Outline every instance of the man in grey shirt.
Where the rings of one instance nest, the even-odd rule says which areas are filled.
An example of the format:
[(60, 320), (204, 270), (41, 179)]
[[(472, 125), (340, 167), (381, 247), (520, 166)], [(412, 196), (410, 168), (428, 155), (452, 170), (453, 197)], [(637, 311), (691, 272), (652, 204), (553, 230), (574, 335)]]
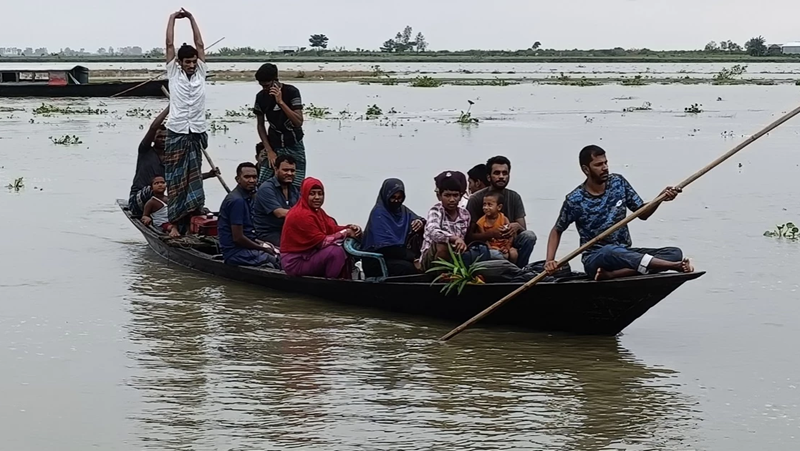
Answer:
[[(470, 231), (467, 235), (467, 243), (474, 241), (487, 241), (491, 239), (501, 239), (516, 235), (512, 245), (518, 252), (517, 266), (523, 267), (529, 263), (529, 259), (538, 238), (534, 232), (526, 229), (525, 210), (522, 198), (518, 193), (507, 188), (509, 182), (511, 163), (509, 159), (503, 156), (496, 156), (489, 159), (486, 164), (490, 186), (480, 190), (471, 195), (467, 205), (471, 218)], [(489, 192), (501, 192), (505, 200), (502, 211), (511, 223), (508, 232), (502, 232), (496, 228), (483, 233), (479, 233), (476, 222), (483, 216), (483, 204), (484, 196)]]

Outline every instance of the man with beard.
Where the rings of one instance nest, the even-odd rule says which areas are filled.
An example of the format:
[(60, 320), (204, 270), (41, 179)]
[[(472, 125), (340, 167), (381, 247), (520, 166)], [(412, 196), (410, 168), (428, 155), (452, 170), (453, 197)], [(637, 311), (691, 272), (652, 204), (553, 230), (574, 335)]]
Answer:
[[(493, 239), (513, 239), (512, 245), (518, 252), (517, 266), (522, 267), (526, 266), (534, 248), (537, 238), (534, 232), (526, 229), (525, 210), (521, 196), (516, 192), (507, 188), (510, 178), (511, 161), (503, 156), (496, 156), (489, 159), (486, 164), (488, 175), (489, 186), (472, 194), (468, 202), (467, 208), (471, 217), (470, 232), (466, 242), (479, 241), (487, 242)], [(510, 223), (506, 228), (502, 230), (495, 228), (480, 233), (477, 222), (483, 215), (483, 203), (485, 195), (490, 192), (500, 193), (504, 199), (502, 214), (509, 219)]]
[(297, 162), (291, 155), (283, 154), (278, 156), (274, 163), (276, 168), (275, 175), (260, 185), (257, 191), (253, 213), (256, 236), (261, 240), (279, 247), (281, 235), (286, 216), (291, 208), (295, 206), (299, 200), (300, 191), (293, 183), (295, 178)]
[(274, 255), (275, 251), (273, 246), (256, 239), (252, 216), (252, 206), (258, 174), (254, 164), (250, 162), (243, 162), (237, 168), (236, 174), (237, 187), (225, 197), (220, 207), (218, 223), (218, 240), (225, 264), (248, 266), (270, 266), (274, 268), (280, 268), (278, 260)]
[[(562, 233), (575, 221), (582, 246), (626, 217), (626, 208), (632, 211), (647, 208), (638, 218), (646, 221), (655, 212), (660, 203), (645, 204), (623, 175), (609, 173), (605, 150), (595, 145), (583, 147), (579, 155), (579, 162), (586, 177), (585, 181), (566, 196), (557, 221), (550, 233), (545, 268), (549, 274), (557, 269), (555, 258)], [(582, 253), (582, 260), (586, 273), (598, 280), (673, 270), (681, 272), (695, 271), (688, 259), (684, 258), (681, 250), (675, 247), (655, 248), (633, 248), (627, 224)], [(665, 195), (665, 201), (672, 201), (682, 191), (678, 188), (668, 187), (661, 192)]]

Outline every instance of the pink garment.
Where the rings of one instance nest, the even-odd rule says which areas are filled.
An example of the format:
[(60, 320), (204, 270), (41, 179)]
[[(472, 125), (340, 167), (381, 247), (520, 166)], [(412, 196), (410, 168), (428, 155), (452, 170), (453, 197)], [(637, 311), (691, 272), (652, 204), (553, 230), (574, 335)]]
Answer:
[(286, 274), (290, 276), (310, 276), (323, 277), (331, 279), (350, 279), (351, 277), (347, 263), (347, 256), (343, 248), (337, 245), (330, 245), (320, 249), (314, 248), (304, 252), (290, 252), (281, 254), (281, 265)]

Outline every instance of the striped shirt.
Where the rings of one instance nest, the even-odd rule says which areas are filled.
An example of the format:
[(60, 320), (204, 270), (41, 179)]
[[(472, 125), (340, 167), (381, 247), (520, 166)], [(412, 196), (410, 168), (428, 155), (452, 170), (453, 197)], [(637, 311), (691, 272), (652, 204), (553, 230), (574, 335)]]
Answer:
[(447, 243), (451, 237), (455, 236), (464, 239), (470, 226), (470, 214), (466, 209), (459, 207), (457, 216), (455, 220), (450, 220), (441, 203), (439, 202), (430, 209), (427, 215), (421, 250), (422, 256), (435, 243)]

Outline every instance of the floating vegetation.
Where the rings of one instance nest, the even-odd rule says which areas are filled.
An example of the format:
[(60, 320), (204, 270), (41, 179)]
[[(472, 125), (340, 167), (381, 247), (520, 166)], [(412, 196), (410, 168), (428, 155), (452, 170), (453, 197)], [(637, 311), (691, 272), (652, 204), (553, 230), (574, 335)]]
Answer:
[(209, 130), (214, 134), (218, 132), (226, 133), (230, 129), (227, 125), (223, 123), (219, 123), (215, 120), (209, 124)]
[(623, 109), (623, 112), (646, 111), (648, 111), (652, 110), (651, 102), (647, 101), (642, 104), (642, 106), (638, 106), (627, 107)]
[(398, 80), (387, 75), (387, 78), (380, 83), (384, 84), (382, 85), (393, 86), (398, 84)]
[(702, 104), (699, 104), (695, 103), (690, 106), (685, 108), (684, 110), (686, 114), (698, 114), (703, 112), (702, 108)]
[(241, 107), (237, 110), (228, 110), (226, 109), (225, 113), (225, 117), (230, 118), (255, 118), (255, 115), (252, 110), (252, 108), (246, 105)]
[(302, 70), (300, 70), (296, 73), (295, 77), (301, 79), (306, 77), (306, 72)]
[(721, 84), (730, 84), (734, 82), (736, 78), (742, 75), (746, 70), (747, 66), (743, 66), (737, 64), (730, 68), (724, 68), (717, 74), (713, 76), (712, 80), (712, 84), (718, 85)]
[(641, 75), (636, 75), (632, 78), (630, 78), (622, 77), (621, 84), (624, 86), (642, 86), (646, 84), (644, 77)]
[(56, 114), (80, 114), (95, 115), (108, 114), (108, 109), (93, 109), (88, 107), (81, 109), (74, 109), (68, 106), (66, 107), (60, 107), (50, 104), (41, 103), (42, 105), (32, 110), (34, 115), (50, 116)]
[(379, 107), (375, 104), (371, 105), (373, 106), (368, 106), (366, 113), (365, 112), (366, 119), (373, 119), (383, 115), (383, 113), (380, 107)]
[(794, 241), (800, 239), (798, 235), (800, 231), (796, 225), (791, 222), (788, 222), (784, 224), (777, 225), (775, 230), (770, 230), (766, 231), (763, 235), (768, 237), (785, 238)]
[(561, 72), (559, 77), (554, 76), (550, 77), (551, 80), (555, 80), (558, 84), (569, 86), (587, 87), (592, 86), (599, 86), (601, 83), (598, 81), (588, 79), (584, 76), (579, 79), (575, 79)]
[(14, 179), (13, 183), (10, 184), (5, 187), (10, 190), (14, 190), (12, 191), (19, 192), (24, 186), (23, 177), (19, 177), (19, 178)]
[(322, 119), (326, 118), (326, 116), (330, 114), (329, 108), (325, 107), (318, 107), (311, 103), (310, 105), (304, 108), (304, 114), (311, 118), (316, 119)]
[(0, 113), (6, 113), (21, 112), (26, 110), (24, 108), (10, 107), (8, 107), (0, 106)]
[(395, 108), (393, 107), (385, 114), (397, 114), (397, 112)]
[(418, 76), (410, 80), (410, 86), (415, 87), (439, 87), (442, 85), (442, 81), (432, 77), (426, 75), (422, 76)]
[(468, 86), (503, 86), (518, 85), (519, 82), (511, 80), (502, 79), (497, 77), (493, 79), (485, 79), (463, 80), (457, 80), (452, 82), (453, 85)]
[(64, 146), (81, 144), (83, 143), (79, 137), (75, 135), (66, 135), (62, 137), (56, 137), (50, 136), (49, 138), (54, 144), (59, 145), (66, 145)]
[(474, 102), (468, 99), (469, 106), (466, 112), (462, 111), (457, 121), (455, 122), (466, 125), (476, 124), (480, 123), (478, 119), (471, 116), (471, 108)]
[(447, 295), (455, 288), (460, 295), (466, 285), (471, 284), (481, 284), (485, 283), (483, 277), (476, 273), (485, 268), (485, 262), (478, 262), (479, 258), (469, 266), (466, 266), (461, 255), (454, 252), (452, 246), (448, 243), (448, 247), (452, 263), (440, 258), (433, 262), (433, 266), (425, 272), (441, 272), (430, 285), (440, 281), (446, 282), (441, 291)]
[(133, 108), (126, 111), (126, 116), (131, 117), (135, 117), (149, 119), (153, 118), (154, 111), (150, 109), (138, 108)]

